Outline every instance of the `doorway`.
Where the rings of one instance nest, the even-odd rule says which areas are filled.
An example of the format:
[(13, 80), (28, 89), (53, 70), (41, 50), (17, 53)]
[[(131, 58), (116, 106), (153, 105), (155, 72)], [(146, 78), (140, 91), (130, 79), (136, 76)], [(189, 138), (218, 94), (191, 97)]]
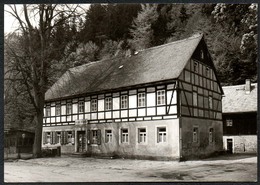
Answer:
[(232, 154), (233, 152), (233, 139), (227, 139), (227, 153)]
[(77, 138), (78, 143), (78, 147), (77, 151), (81, 153), (84, 152), (85, 152), (86, 146), (86, 142), (85, 131), (79, 131), (77, 132), (78, 136)]

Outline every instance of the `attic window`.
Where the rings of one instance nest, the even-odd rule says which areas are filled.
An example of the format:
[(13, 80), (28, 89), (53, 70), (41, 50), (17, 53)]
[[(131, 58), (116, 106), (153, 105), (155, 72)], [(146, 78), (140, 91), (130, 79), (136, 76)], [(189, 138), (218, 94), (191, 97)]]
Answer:
[(123, 65), (122, 65), (118, 67), (120, 68), (119, 69), (123, 68)]
[(204, 54), (203, 50), (200, 51), (201, 59), (204, 59)]
[(194, 72), (198, 72), (198, 63), (196, 62), (194, 62)]

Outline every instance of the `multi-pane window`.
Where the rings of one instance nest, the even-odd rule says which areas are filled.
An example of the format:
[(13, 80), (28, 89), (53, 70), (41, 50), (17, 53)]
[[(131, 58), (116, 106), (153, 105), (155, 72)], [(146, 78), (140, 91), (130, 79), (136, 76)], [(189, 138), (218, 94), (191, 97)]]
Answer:
[(139, 93), (138, 96), (138, 107), (144, 107), (145, 105), (145, 93)]
[(127, 95), (122, 95), (121, 98), (121, 108), (124, 109), (128, 107), (128, 100), (127, 102), (128, 98)]
[(210, 128), (209, 131), (209, 142), (213, 142), (213, 128)]
[(112, 108), (112, 99), (113, 98), (109, 97), (105, 99), (105, 110), (111, 110)]
[(49, 143), (50, 145), (51, 141), (51, 133), (49, 132), (47, 132), (46, 139), (46, 143)]
[(128, 133), (128, 129), (124, 128), (125, 129), (121, 129), (121, 142), (124, 143), (128, 143), (128, 137), (129, 137)]
[(68, 138), (68, 143), (70, 143), (74, 144), (74, 140), (73, 136), (72, 131), (68, 131), (67, 134), (68, 132), (67, 140)]
[(212, 109), (213, 107), (213, 102), (212, 97), (209, 97), (209, 109)]
[(198, 63), (196, 62), (194, 62), (194, 72), (198, 72)]
[(157, 105), (164, 105), (165, 103), (165, 90), (161, 90), (157, 91)]
[(57, 138), (57, 143), (61, 143), (61, 132), (56, 132), (57, 136), (56, 134)]
[(198, 142), (198, 128), (196, 127), (194, 128), (193, 129), (193, 142)]
[(68, 114), (72, 114), (72, 104), (71, 103), (67, 103), (66, 110), (67, 115)]
[(197, 92), (193, 92), (193, 106), (198, 106), (198, 96)]
[(111, 143), (112, 141), (112, 130), (105, 130), (105, 142), (107, 143)]
[(80, 101), (78, 105), (79, 113), (83, 113), (85, 110), (83, 109), (85, 109), (84, 105), (84, 101)]
[(47, 106), (45, 111), (46, 113), (45, 112), (46, 116), (46, 117), (51, 116), (51, 110), (50, 106)]
[(60, 105), (56, 105), (56, 116), (62, 115), (61, 114), (61, 106)]
[(166, 136), (167, 132), (166, 131), (166, 127), (159, 127), (161, 128), (157, 128), (157, 142), (160, 143), (166, 142)]
[(139, 128), (138, 131), (138, 142), (141, 143), (145, 143), (146, 141), (146, 128)]
[(206, 75), (205, 73), (206, 77), (208, 77), (210, 76), (210, 71), (209, 67), (206, 67)]
[(97, 111), (97, 99), (92, 99), (91, 102), (91, 110), (92, 112)]
[(98, 142), (98, 130), (92, 130), (92, 144), (97, 144)]
[(232, 127), (233, 126), (233, 122), (232, 119), (227, 119), (226, 122), (226, 126), (228, 127)]

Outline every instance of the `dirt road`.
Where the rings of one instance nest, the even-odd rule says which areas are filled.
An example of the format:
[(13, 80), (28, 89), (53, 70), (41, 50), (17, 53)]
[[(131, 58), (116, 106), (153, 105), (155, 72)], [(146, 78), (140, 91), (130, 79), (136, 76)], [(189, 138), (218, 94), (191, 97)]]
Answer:
[(73, 158), (65, 156), (61, 156), (63, 157), (34, 159), (28, 160), (21, 160), (14, 162), (5, 162), (4, 167), (4, 178), (5, 182), (126, 182), (141, 182), (145, 181), (147, 182), (178, 181), (187, 182), (194, 181), (198, 182), (207, 181), (236, 181), (256, 182), (257, 178), (257, 157), (251, 156), (226, 156), (196, 161), (176, 162), (178, 161), (157, 161), (141, 160), (119, 159), (107, 159), (85, 158)]

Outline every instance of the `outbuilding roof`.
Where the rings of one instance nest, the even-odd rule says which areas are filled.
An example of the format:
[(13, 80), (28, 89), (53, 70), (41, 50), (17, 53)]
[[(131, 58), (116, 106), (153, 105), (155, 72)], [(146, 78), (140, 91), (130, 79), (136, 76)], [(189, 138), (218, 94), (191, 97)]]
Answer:
[(250, 93), (246, 94), (245, 87), (245, 85), (226, 86), (222, 87), (224, 92), (224, 96), (222, 99), (222, 109), (223, 113), (233, 113), (252, 112), (256, 112), (257, 110), (257, 83), (253, 83), (252, 85), (251, 83), (251, 89)]
[(129, 57), (117, 57), (110, 59), (93, 62), (70, 69), (62, 75), (60, 79), (45, 93), (45, 100), (52, 100), (77, 95), (90, 93), (138, 85), (166, 80), (174, 79), (178, 78), (180, 74), (191, 57), (196, 48), (203, 37), (203, 34), (197, 34), (189, 38), (154, 47), (140, 51), (136, 54)]

